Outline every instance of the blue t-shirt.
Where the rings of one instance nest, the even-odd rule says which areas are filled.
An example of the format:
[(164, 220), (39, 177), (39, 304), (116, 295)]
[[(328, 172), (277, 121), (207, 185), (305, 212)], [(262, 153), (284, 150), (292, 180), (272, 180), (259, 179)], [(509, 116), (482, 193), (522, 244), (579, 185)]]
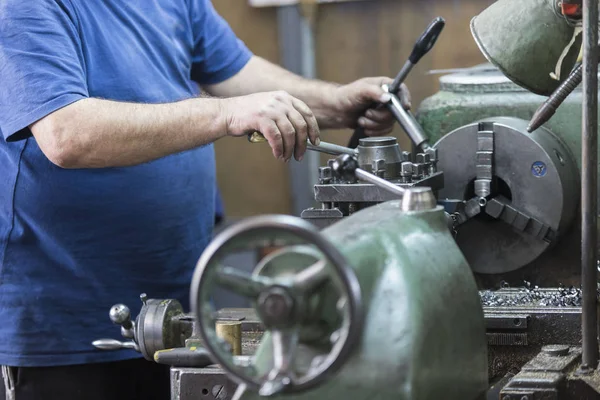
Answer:
[(53, 165), (43, 154), (27, 126), (61, 107), (88, 97), (147, 103), (174, 102), (198, 95), (197, 84), (219, 83), (236, 74), (251, 58), (250, 52), (215, 11), (209, 0), (0, 0), (0, 128), (3, 138), (0, 143), (0, 364), (18, 366), (50, 366), (109, 361), (140, 357), (133, 351), (99, 351), (90, 345), (95, 338), (121, 338), (119, 329), (108, 320), (108, 309), (115, 303), (127, 303), (135, 317), (140, 308), (139, 293), (146, 292), (150, 298), (176, 298), (187, 307), (189, 284), (195, 264), (211, 237), (215, 212), (215, 171), (213, 147), (209, 145), (133, 167), (121, 168), (66, 170)]

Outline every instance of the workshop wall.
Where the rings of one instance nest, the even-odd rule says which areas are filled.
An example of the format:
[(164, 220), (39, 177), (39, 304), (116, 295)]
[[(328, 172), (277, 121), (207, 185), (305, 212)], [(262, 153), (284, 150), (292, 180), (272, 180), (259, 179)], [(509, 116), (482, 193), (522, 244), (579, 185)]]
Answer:
[[(411, 91), (414, 109), (426, 97), (438, 90), (438, 75), (428, 75), (429, 70), (466, 67), (485, 62), (470, 34), (469, 25), (471, 19), (495, 0), (373, 0), (368, 1), (333, 3), (319, 6), (316, 22), (316, 54), (318, 78), (343, 83), (367, 76), (394, 76), (405, 61), (417, 37), (435, 16), (443, 16), (447, 22), (445, 30), (432, 52), (421, 60), (406, 82)], [(232, 218), (269, 213), (291, 213), (291, 202), (287, 166), (274, 160), (267, 146), (257, 145), (252, 146), (244, 139), (223, 139), (216, 144), (218, 179), (228, 217)], [(272, 8), (256, 9), (248, 6), (246, 0), (214, 0), (214, 6), (255, 54), (275, 62), (279, 62), (276, 9)], [(351, 131), (329, 131), (322, 134), (323, 140), (345, 145), (351, 135)], [(393, 134), (399, 138), (402, 148), (410, 149), (409, 142), (401, 130), (397, 127)]]

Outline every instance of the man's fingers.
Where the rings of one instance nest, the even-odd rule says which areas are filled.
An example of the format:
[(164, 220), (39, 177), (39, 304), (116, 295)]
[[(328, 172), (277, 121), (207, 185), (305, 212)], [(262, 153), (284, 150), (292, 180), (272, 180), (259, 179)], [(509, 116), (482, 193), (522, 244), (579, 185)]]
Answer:
[(389, 134), (393, 131), (393, 127), (392, 126), (381, 129), (375, 130), (373, 130), (365, 129), (365, 135), (370, 136), (385, 136)]
[(412, 105), (411, 102), (412, 101), (410, 92), (405, 84), (402, 84), (400, 88), (399, 95), (398, 93), (402, 105), (405, 109), (410, 110)]
[(386, 103), (390, 101), (390, 95), (384, 91), (382, 87), (375, 84), (365, 84), (361, 90), (361, 94), (364, 102), (368, 104), (373, 102), (378, 103)]
[(276, 159), (280, 159), (283, 158), (284, 151), (283, 146), (283, 139), (281, 134), (275, 122), (271, 120), (267, 120), (260, 126), (260, 131), (267, 140), (269, 144), (272, 149), (273, 154)]
[(376, 109), (370, 109), (365, 112), (365, 117), (370, 120), (381, 123), (389, 123), (393, 121), (394, 117), (392, 113), (386, 108), (378, 108)]
[(317, 145), (320, 143), (320, 130), (316, 118), (310, 109), (305, 103), (300, 100), (294, 98), (292, 101), (292, 104), (297, 111), (303, 116), (308, 126), (308, 136), (312, 144)]
[(383, 123), (369, 119), (364, 117), (360, 117), (358, 122), (360, 126), (364, 129), (369, 130), (379, 130), (384, 129), (391, 128), (393, 124), (392, 121), (387, 122)]
[(301, 161), (303, 157), (307, 147), (308, 128), (308, 124), (304, 117), (295, 109), (293, 109), (288, 112), (288, 116), (289, 120), (292, 124), (295, 130), (295, 139), (294, 156), (297, 161)]
[(283, 143), (283, 159), (287, 162), (292, 156), (294, 151), (296, 131), (293, 125), (285, 114), (283, 114), (275, 121), (280, 132), (282, 137)]

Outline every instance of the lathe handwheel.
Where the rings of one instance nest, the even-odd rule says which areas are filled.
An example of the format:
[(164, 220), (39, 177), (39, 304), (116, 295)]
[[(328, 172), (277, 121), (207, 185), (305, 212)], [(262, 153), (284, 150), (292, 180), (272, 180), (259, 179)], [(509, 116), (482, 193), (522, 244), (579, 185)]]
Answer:
[[(278, 215), (250, 218), (225, 230), (213, 240), (202, 255), (195, 270), (191, 288), (191, 307), (198, 320), (198, 327), (206, 347), (218, 364), (238, 383), (266, 397), (281, 392), (299, 392), (316, 386), (338, 370), (350, 356), (362, 332), (363, 314), (360, 286), (352, 268), (334, 246), (310, 224), (298, 218)], [(227, 349), (227, 344), (218, 340), (214, 326), (214, 310), (211, 303), (211, 292), (217, 285), (252, 299), (258, 314), (265, 327), (262, 345), (271, 340), (272, 361), (267, 365), (243, 365), (235, 359)], [(306, 317), (306, 306), (311, 295), (326, 283), (336, 281), (340, 297), (338, 310), (342, 316), (342, 322), (332, 336), (328, 353), (313, 358), (309, 368), (301, 375), (294, 369), (302, 324)], [(247, 273), (222, 265), (222, 259), (232, 251), (272, 245), (275, 240), (277, 247), (302, 244), (314, 247), (323, 255), (321, 259), (299, 272), (291, 275), (270, 277)]]

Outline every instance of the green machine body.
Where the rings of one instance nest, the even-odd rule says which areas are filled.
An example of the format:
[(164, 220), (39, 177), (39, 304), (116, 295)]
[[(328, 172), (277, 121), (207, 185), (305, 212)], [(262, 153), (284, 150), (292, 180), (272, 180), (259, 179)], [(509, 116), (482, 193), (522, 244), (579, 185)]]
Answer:
[[(255, 399), (272, 395), (292, 399), (436, 399), (474, 399), (487, 389), (487, 344), (482, 310), (476, 285), (469, 266), (451, 236), (443, 208), (434, 204), (419, 210), (403, 210), (402, 201), (391, 201), (365, 209), (321, 231), (304, 221), (290, 216), (261, 216), (243, 222), (222, 233), (206, 251), (199, 262), (192, 284), (192, 305), (199, 321), (207, 347), (216, 360), (239, 385), (235, 399)], [(249, 361), (237, 360), (228, 353), (227, 346), (216, 338), (210, 298), (213, 288), (220, 286), (250, 297), (267, 330), (257, 352)], [(259, 263), (251, 276), (224, 266), (222, 259), (238, 250), (267, 244), (279, 248)]]

